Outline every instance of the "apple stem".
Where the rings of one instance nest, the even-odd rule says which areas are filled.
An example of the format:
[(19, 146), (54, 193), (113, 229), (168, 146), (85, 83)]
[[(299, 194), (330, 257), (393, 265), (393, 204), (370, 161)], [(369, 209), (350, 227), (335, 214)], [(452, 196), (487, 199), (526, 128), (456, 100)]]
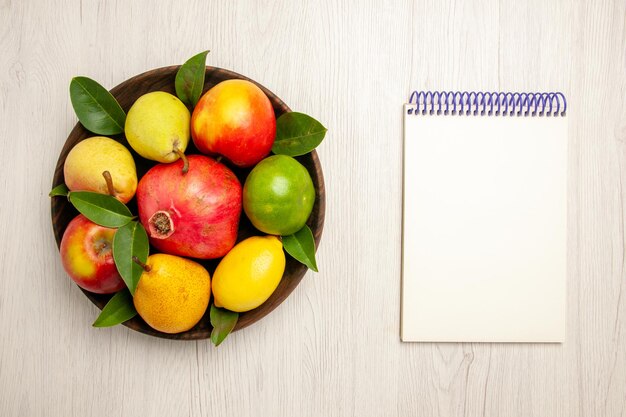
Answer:
[(215, 158), (216, 162), (221, 162), (221, 161), (223, 157), (224, 156), (220, 155)]
[(133, 256), (132, 259), (135, 263), (142, 267), (142, 268), (145, 272), (149, 272), (151, 271), (151, 267), (148, 265), (139, 260), (136, 256)]
[(187, 158), (185, 154), (180, 149), (176, 148), (173, 150), (183, 161), (183, 166), (182, 173), (185, 174), (188, 172), (189, 168), (189, 163)]
[(115, 197), (115, 192), (111, 175), (109, 171), (105, 170), (102, 174), (106, 182), (109, 195)]

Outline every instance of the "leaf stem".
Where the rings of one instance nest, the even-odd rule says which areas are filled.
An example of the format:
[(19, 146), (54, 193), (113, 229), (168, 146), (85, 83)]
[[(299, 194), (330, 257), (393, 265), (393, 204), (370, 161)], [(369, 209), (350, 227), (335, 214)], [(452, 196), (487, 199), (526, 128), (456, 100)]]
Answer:
[(142, 268), (145, 272), (149, 272), (151, 271), (151, 267), (148, 265), (144, 263), (135, 256), (132, 256), (132, 260), (137, 264), (142, 267)]
[(180, 149), (176, 148), (172, 151), (175, 152), (183, 161), (183, 166), (182, 173), (185, 174), (188, 172), (189, 168), (189, 163), (187, 158), (185, 154)]
[(105, 170), (102, 174), (106, 182), (109, 195), (115, 197), (115, 192), (113, 184), (112, 177), (109, 171)]

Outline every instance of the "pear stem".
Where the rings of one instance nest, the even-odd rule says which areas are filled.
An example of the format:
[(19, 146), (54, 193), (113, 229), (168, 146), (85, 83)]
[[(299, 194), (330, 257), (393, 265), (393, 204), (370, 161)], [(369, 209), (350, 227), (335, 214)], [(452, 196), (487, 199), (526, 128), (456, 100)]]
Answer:
[(187, 158), (185, 154), (180, 149), (176, 148), (172, 151), (175, 152), (183, 161), (183, 166), (182, 173), (185, 174), (188, 172), (189, 168), (189, 163)]
[(102, 174), (106, 182), (109, 195), (115, 197), (115, 192), (111, 175), (109, 171), (105, 170)]
[(136, 256), (133, 256), (132, 259), (135, 263), (142, 267), (142, 268), (145, 272), (149, 272), (151, 271), (151, 267), (148, 265), (139, 260)]

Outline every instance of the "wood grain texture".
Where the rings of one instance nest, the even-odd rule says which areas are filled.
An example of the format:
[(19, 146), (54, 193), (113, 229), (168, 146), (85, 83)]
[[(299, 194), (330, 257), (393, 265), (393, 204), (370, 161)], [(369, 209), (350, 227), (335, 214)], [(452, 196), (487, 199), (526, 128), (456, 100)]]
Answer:
[[(0, 169), (0, 276), (0, 416), (154, 416), (163, 415), (206, 416), (519, 416), (626, 417), (626, 269), (625, 265), (626, 125), (626, 5), (623, 0), (586, 2), (532, 0), (522, 1), (342, 1), (302, 2), (241, 0), (236, 2), (172, 1), (0, 0), (0, 115), (4, 133)], [(318, 253), (320, 274), (309, 273), (285, 302), (261, 321), (233, 335), (217, 350), (207, 341), (162, 341), (124, 328), (94, 329), (90, 326), (98, 311), (66, 277), (59, 260), (49, 217), (49, 190), (57, 156), (76, 120), (68, 96), (69, 81), (73, 75), (88, 75), (109, 88), (145, 70), (179, 63), (208, 47), (208, 64), (230, 69), (261, 82), (296, 110), (313, 115), (330, 129), (318, 152), (325, 174), (327, 205), (323, 242)], [(399, 338), (402, 103), (413, 88), (430, 89), (564, 91), (569, 101), (568, 278), (568, 334), (565, 345), (401, 344)]]

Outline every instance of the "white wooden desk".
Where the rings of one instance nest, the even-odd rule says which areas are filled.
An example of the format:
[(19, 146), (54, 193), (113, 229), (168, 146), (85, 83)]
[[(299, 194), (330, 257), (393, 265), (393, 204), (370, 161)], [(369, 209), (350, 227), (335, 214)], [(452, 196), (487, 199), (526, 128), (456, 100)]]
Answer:
[[(327, 1), (307, 4), (299, 1), (204, 1), (0, 0), (0, 162), (0, 416), (445, 416), (626, 417), (626, 293), (624, 209), (626, 185), (626, 3), (622, 0), (577, 2), (545, 0), (521, 1)], [(110, 88), (133, 75), (157, 67), (180, 63), (203, 49), (212, 49), (207, 62), (254, 78), (279, 95), (292, 108), (315, 116), (330, 129), (319, 152), (326, 176), (327, 206), (325, 231), (318, 254), (320, 274), (309, 273), (289, 299), (262, 322), (233, 335), (217, 350), (208, 341), (186, 342), (159, 340), (120, 327), (102, 330), (90, 327), (98, 312), (63, 272), (51, 230), (48, 193), (57, 156), (75, 120), (67, 89), (72, 75), (87, 75)], [(565, 345), (401, 344), (399, 338), (402, 104), (413, 88), (520, 91), (564, 91), (569, 99), (568, 341)]]

